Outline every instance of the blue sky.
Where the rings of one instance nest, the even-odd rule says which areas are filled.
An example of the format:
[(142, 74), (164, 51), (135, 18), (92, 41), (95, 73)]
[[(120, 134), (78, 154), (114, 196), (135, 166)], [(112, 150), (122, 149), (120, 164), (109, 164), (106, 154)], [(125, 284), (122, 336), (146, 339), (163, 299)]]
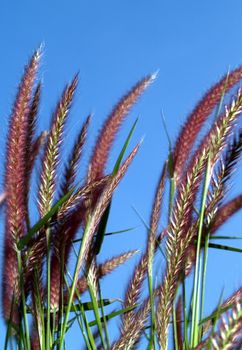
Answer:
[[(44, 42), (45, 48), (39, 76), (42, 80), (44, 86), (39, 124), (40, 129), (47, 128), (50, 115), (65, 83), (71, 79), (76, 72), (80, 71), (80, 82), (65, 137), (66, 145), (70, 144), (77, 129), (89, 112), (93, 112), (94, 116), (90, 130), (87, 151), (84, 159), (82, 177), (87, 169), (88, 157), (95, 139), (106, 116), (118, 100), (134, 83), (145, 75), (159, 70), (158, 78), (142, 97), (130, 114), (119, 135), (110, 159), (109, 169), (111, 169), (120, 148), (134, 120), (139, 116), (139, 122), (132, 141), (132, 146), (145, 134), (145, 138), (138, 155), (116, 194), (109, 226), (109, 230), (117, 230), (129, 227), (140, 226), (136, 230), (123, 236), (108, 239), (105, 244), (103, 258), (131, 248), (143, 249), (145, 240), (145, 230), (133, 208), (148, 222), (154, 191), (163, 162), (167, 157), (168, 146), (160, 115), (163, 110), (171, 139), (174, 141), (184, 120), (202, 94), (223, 74), (242, 63), (241, 37), (242, 33), (242, 4), (240, 0), (221, 1), (217, 0), (187, 1), (138, 0), (94, 1), (68, 0), (37, 1), (24, 0), (20, 1), (2, 0), (0, 7), (1, 57), (0, 74), (0, 105), (1, 127), (0, 134), (1, 160), (4, 161), (4, 148), (8, 117), (18, 81), (23, 71), (23, 66), (35, 48)], [(235, 254), (212, 251), (209, 260), (208, 291), (208, 310), (217, 302), (222, 288), (227, 285), (224, 292), (226, 296), (241, 284), (241, 258)], [(128, 274), (133, 264), (126, 264), (127, 268), (122, 268), (104, 284), (106, 296), (122, 297)], [(240, 234), (241, 213), (222, 232)], [(242, 190), (238, 185), (241, 174), (235, 176), (232, 186), (233, 195)], [(81, 348), (77, 343), (70, 348), (75, 349)], [(1, 320), (0, 334), (3, 330), (3, 324)], [(2, 256), (2, 242), (0, 248)]]

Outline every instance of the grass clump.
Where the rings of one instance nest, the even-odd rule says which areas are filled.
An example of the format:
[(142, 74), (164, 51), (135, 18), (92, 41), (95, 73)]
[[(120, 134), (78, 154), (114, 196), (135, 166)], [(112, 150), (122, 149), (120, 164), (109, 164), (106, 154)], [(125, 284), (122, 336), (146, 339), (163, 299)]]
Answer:
[[(2, 291), (3, 316), (6, 322), (5, 350), (12, 346), (17, 349), (66, 349), (66, 336), (75, 321), (79, 326), (85, 349), (109, 349), (116, 350), (141, 348), (165, 350), (172, 347), (176, 350), (207, 349), (239, 349), (242, 344), (242, 315), (241, 310), (242, 288), (237, 289), (226, 301), (221, 299), (211, 315), (204, 317), (206, 270), (209, 247), (240, 252), (239, 248), (215, 244), (214, 239), (218, 238), (217, 231), (242, 205), (241, 195), (225, 203), (225, 196), (232, 173), (240, 159), (242, 147), (242, 133), (237, 122), (242, 110), (242, 95), (239, 89), (218, 114), (214, 123), (201, 140), (200, 131), (213, 110), (220, 105), (223, 98), (242, 79), (242, 66), (224, 77), (207, 92), (188, 117), (165, 163), (157, 186), (150, 220), (146, 247), (127, 284), (122, 308), (108, 314), (104, 308), (116, 300), (102, 298), (101, 280), (134, 255), (137, 251), (126, 251), (99, 264), (97, 258), (102, 248), (113, 194), (141, 146), (139, 142), (124, 161), (123, 158), (136, 124), (134, 123), (112, 172), (106, 173), (106, 164), (118, 130), (133, 105), (155, 78), (155, 75), (149, 75), (137, 83), (114, 107), (101, 129), (92, 154), (85, 179), (81, 185), (76, 181), (91, 118), (88, 116), (78, 134), (62, 176), (59, 173), (59, 164), (62, 159), (63, 134), (78, 81), (78, 75), (66, 86), (53, 114), (49, 131), (38, 135), (36, 125), (42, 87), (40, 82), (36, 86), (38, 66), (42, 53), (38, 49), (30, 59), (20, 83), (10, 119), (6, 150), (4, 192), (1, 196), (1, 204), (5, 210), (5, 228)], [(31, 191), (31, 176), (38, 156), (42, 162), (36, 195), (39, 219), (34, 224), (29, 212), (29, 199)], [(165, 201), (164, 190), (166, 186), (170, 188), (167, 223), (165, 230), (159, 231), (159, 221), (163, 213), (161, 204)], [(120, 316), (120, 335), (114, 342), (110, 341), (109, 319)], [(155, 257), (161, 250), (166, 265), (154, 276)], [(190, 299), (187, 279), (191, 274), (194, 280)], [(73, 273), (69, 273), (68, 269), (71, 256), (75, 258)], [(82, 302), (82, 293), (89, 291), (90, 302)], [(88, 310), (93, 310), (94, 320), (89, 320)], [(142, 294), (145, 284), (148, 294), (146, 298)], [(172, 327), (173, 343), (169, 336)]]

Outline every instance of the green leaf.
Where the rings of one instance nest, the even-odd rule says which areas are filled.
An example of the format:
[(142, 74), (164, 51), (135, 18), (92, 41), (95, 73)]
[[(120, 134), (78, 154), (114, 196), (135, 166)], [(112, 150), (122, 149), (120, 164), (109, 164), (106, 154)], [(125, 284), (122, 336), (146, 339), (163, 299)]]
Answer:
[[(78, 303), (71, 306), (70, 310), (71, 312), (84, 310), (85, 311), (93, 310), (94, 308), (92, 301), (87, 302), (79, 303)], [(97, 303), (98, 307), (100, 308), (102, 305), (105, 306), (113, 304), (115, 302), (119, 301), (119, 299), (101, 299), (103, 300), (98, 300)], [(32, 313), (31, 307), (27, 306), (27, 313)], [(66, 307), (64, 305), (64, 312)], [(56, 310), (55, 311), (56, 313)]]
[(242, 236), (219, 236), (215, 235), (217, 236), (212, 236), (211, 235), (210, 240), (214, 240), (212, 239), (216, 240), (217, 239), (222, 240), (222, 239), (226, 240), (233, 239), (237, 240), (238, 239), (242, 239)]
[(48, 223), (49, 220), (57, 213), (59, 209), (70, 197), (74, 191), (74, 189), (71, 190), (59, 200), (57, 202), (46, 215), (37, 222), (29, 231), (18, 243), (18, 249), (21, 250), (22, 250), (24, 246), (28, 245), (29, 242), (35, 233), (37, 232)]
[[(115, 311), (105, 316), (105, 319), (108, 320), (112, 319), (113, 318), (128, 312), (132, 311), (134, 309), (139, 305), (137, 303), (136, 305), (125, 308), (121, 310)], [(89, 326), (92, 327), (92, 326), (96, 326), (97, 324), (96, 320), (92, 320), (94, 321), (89, 322)], [(103, 323), (103, 318), (102, 317), (100, 318)]]
[[(212, 314), (207, 317), (202, 319), (200, 322), (200, 324), (204, 324), (205, 322), (210, 321), (213, 323), (214, 323), (215, 319), (216, 321), (218, 317), (225, 312), (234, 307), (234, 303), (225, 307), (221, 307), (219, 306), (217, 310), (215, 310)], [(239, 303), (239, 301), (241, 302), (242, 300), (238, 300)]]
[[(74, 311), (74, 309), (80, 311), (82, 307), (83, 309), (83, 310), (87, 311), (89, 310), (93, 310), (94, 308), (92, 301), (88, 301), (90, 302), (84, 302), (80, 304), (75, 304), (75, 305), (71, 307), (70, 311)], [(99, 308), (103, 305), (104, 306), (110, 305), (118, 300), (116, 299), (102, 299), (97, 301), (97, 305)]]
[[(96, 239), (94, 245), (94, 251), (97, 256), (100, 253), (104, 238), (108, 220), (110, 212), (111, 204), (111, 200), (105, 211), (101, 219), (97, 232)], [(116, 175), (120, 166), (126, 150), (129, 144), (131, 138), (136, 126), (138, 119), (136, 119), (136, 120), (132, 127), (124, 144), (116, 162), (114, 166), (114, 168), (112, 172), (112, 176)]]
[(124, 156), (124, 154), (128, 146), (132, 136), (137, 124), (138, 120), (138, 118), (137, 118), (134, 123), (132, 127), (124, 144), (116, 162), (112, 173), (113, 176), (116, 175), (121, 164), (122, 160)]
[(212, 243), (209, 243), (209, 248), (219, 249), (221, 250), (225, 250), (229, 251), (242, 253), (242, 249), (238, 248), (225, 245), (216, 244)]
[[(137, 228), (138, 227), (132, 227), (134, 228), (130, 228), (117, 231), (105, 233), (104, 237), (105, 236), (110, 236), (118, 234), (120, 234), (131, 231)], [(80, 239), (76, 239), (71, 242), (73, 243), (77, 243), (83, 240), (81, 239), (83, 238), (78, 238)]]

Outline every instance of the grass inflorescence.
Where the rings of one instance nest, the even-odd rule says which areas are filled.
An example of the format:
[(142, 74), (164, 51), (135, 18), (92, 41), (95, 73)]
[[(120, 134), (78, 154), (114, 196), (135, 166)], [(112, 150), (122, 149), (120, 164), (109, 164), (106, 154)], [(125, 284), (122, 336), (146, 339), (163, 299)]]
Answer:
[[(207, 92), (187, 118), (163, 166), (156, 190), (147, 232), (146, 247), (128, 280), (122, 304), (119, 299), (103, 297), (102, 280), (139, 251), (132, 249), (99, 263), (99, 256), (106, 235), (129, 234), (129, 229), (111, 233), (106, 232), (113, 194), (139, 150), (141, 142), (137, 144), (125, 160), (124, 155), (137, 123), (133, 125), (112, 171), (107, 173), (106, 165), (118, 131), (133, 105), (155, 79), (157, 74), (148, 75), (131, 88), (115, 105), (100, 131), (90, 159), (87, 173), (81, 184), (77, 179), (86, 142), (91, 115), (84, 120), (70, 153), (67, 163), (61, 168), (63, 136), (78, 83), (78, 75), (65, 87), (52, 116), (49, 130), (38, 134), (37, 124), (42, 86), (37, 77), (41, 50), (37, 50), (26, 66), (11, 113), (7, 138), (4, 183), (4, 189), (0, 197), (0, 204), (5, 210), (5, 223), (2, 292), (2, 308), (6, 326), (4, 348), (29, 349), (63, 349), (67, 348), (66, 335), (76, 323), (80, 330), (79, 343), (89, 350), (100, 349), (115, 350), (144, 348), (148, 350), (240, 349), (242, 345), (242, 287), (224, 300), (218, 297), (218, 304), (210, 315), (205, 315), (207, 261), (210, 248), (242, 253), (240, 248), (214, 243), (216, 239), (236, 239), (242, 237), (220, 236), (216, 232), (228, 219), (242, 207), (242, 194), (226, 201), (225, 196), (230, 190), (229, 184), (234, 171), (240, 161), (242, 149), (242, 132), (238, 121), (242, 112), (242, 95), (239, 89), (226, 105), (223, 98), (242, 80), (242, 66), (226, 75)], [(32, 174), (38, 158), (40, 162), (40, 174), (37, 183), (37, 193), (33, 193)], [(109, 320), (119, 317), (120, 327), (119, 336), (114, 341)], [(30, 213), (30, 201), (33, 195), (37, 199), (38, 219), (34, 223)], [(203, 137), (200, 132), (208, 118), (217, 109), (216, 119)], [(120, 307), (108, 313), (106, 308), (117, 301)], [(156, 262), (161, 252), (163, 262), (157, 269)], [(159, 224), (162, 218), (168, 224), (161, 230)], [(89, 301), (83, 302), (83, 292), (88, 292)], [(169, 190), (168, 202), (165, 193), (166, 186)], [(188, 283), (188, 276), (193, 276), (193, 283)], [(168, 217), (162, 207), (169, 208)]]

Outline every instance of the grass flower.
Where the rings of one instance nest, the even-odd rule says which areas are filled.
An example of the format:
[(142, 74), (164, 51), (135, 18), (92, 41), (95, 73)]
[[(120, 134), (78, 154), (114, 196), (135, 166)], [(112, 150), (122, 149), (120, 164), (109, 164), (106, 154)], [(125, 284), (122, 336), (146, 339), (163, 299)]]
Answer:
[[(107, 171), (106, 164), (118, 131), (129, 111), (146, 89), (153, 81), (156, 75), (149, 75), (132, 87), (125, 96), (121, 98), (105, 121), (96, 141), (83, 182), (79, 183), (80, 162), (85, 147), (91, 115), (83, 121), (66, 163), (62, 151), (63, 137), (78, 81), (77, 76), (66, 86), (53, 114), (49, 130), (37, 134), (40, 100), (42, 85), (36, 81), (41, 52), (36, 50), (26, 67), (20, 83), (10, 119), (6, 145), (4, 189), (0, 197), (0, 205), (5, 211), (5, 224), (2, 293), (3, 316), (7, 326), (5, 341), (5, 350), (16, 344), (16, 349), (38, 350), (61, 349), (67, 348), (66, 335), (75, 323), (80, 329), (80, 346), (84, 344), (86, 349), (127, 350), (142, 348), (167, 350), (171, 345), (174, 350), (225, 349), (241, 349), (242, 301), (241, 286), (223, 301), (218, 301), (218, 305), (209, 316), (204, 317), (207, 259), (210, 247), (242, 253), (240, 248), (211, 243), (220, 227), (242, 207), (241, 194), (226, 202), (225, 197), (230, 190), (229, 185), (233, 174), (241, 159), (242, 143), (241, 130), (237, 125), (242, 109), (242, 96), (240, 90), (233, 96), (229, 105), (222, 106), (222, 98), (242, 79), (242, 67), (238, 68), (224, 77), (207, 92), (188, 117), (181, 130), (172, 152), (163, 166), (155, 194), (149, 223), (146, 246), (128, 281), (123, 299), (103, 296), (102, 280), (138, 252), (131, 250), (106, 258), (103, 263), (98, 260), (103, 241), (107, 237), (106, 226), (110, 213), (110, 206), (114, 192), (127, 172), (139, 149), (141, 142), (136, 145), (125, 159), (123, 158), (136, 124), (132, 128), (124, 144), (113, 171)], [(215, 107), (218, 111), (215, 120), (203, 138), (199, 131)], [(120, 332), (115, 341), (110, 335), (109, 319), (120, 317)], [(31, 178), (40, 154), (40, 174), (37, 193), (33, 189)], [(38, 201), (39, 219), (34, 224), (30, 211), (33, 195)], [(188, 301), (187, 294), (188, 284), (187, 277), (193, 273), (192, 299)], [(110, 312), (107, 306), (121, 301), (119, 307)], [(167, 224), (161, 232), (159, 225), (162, 218)], [(158, 252), (162, 252), (163, 264), (157, 264), (159, 257)], [(170, 191), (167, 205), (166, 186)], [(168, 218), (162, 207), (169, 208)], [(87, 291), (89, 300), (82, 298)], [(65, 167), (58, 167), (61, 161)]]

